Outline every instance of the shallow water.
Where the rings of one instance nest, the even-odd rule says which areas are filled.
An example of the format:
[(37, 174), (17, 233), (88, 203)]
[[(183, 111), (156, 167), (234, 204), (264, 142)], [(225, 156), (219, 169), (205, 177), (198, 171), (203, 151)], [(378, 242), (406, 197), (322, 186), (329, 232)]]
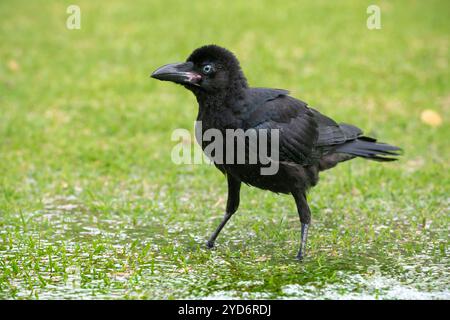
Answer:
[[(253, 231), (244, 234), (237, 228), (229, 230), (229, 239), (220, 245), (218, 250), (208, 251), (204, 249), (203, 227), (192, 222), (188, 214), (180, 214), (175, 221), (164, 213), (164, 204), (159, 204), (161, 214), (122, 215), (118, 212), (92, 213), (79, 202), (75, 196), (46, 199), (42, 210), (25, 215), (17, 215), (17, 224), (5, 224), (0, 233), (1, 239), (0, 248), (2, 279), (0, 286), (0, 298), (45, 299), (106, 299), (129, 298), (164, 299), (172, 298), (201, 299), (441, 299), (450, 299), (450, 262), (446, 247), (436, 250), (436, 243), (445, 243), (446, 239), (431, 242), (418, 254), (408, 254), (394, 248), (378, 254), (374, 257), (368, 253), (372, 243), (356, 243), (350, 248), (368, 256), (342, 256), (332, 257), (334, 250), (332, 245), (324, 246), (316, 254), (324, 253), (328, 260), (324, 261), (309, 259), (301, 264), (284, 255), (268, 255), (274, 250)], [(326, 228), (319, 222), (317, 228)], [(383, 225), (375, 230), (384, 230)], [(252, 252), (256, 252), (258, 257), (252, 256)], [(281, 224), (276, 221), (268, 223)]]

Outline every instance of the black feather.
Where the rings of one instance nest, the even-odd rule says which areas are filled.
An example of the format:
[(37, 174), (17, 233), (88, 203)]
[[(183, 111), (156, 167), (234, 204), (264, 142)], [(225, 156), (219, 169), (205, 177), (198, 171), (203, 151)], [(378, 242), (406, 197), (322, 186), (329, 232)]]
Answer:
[(335, 152), (348, 154), (356, 156), (365, 158), (369, 160), (380, 161), (394, 161), (398, 159), (392, 157), (400, 156), (402, 150), (398, 147), (383, 143), (378, 143), (375, 139), (368, 137), (362, 137), (355, 140), (351, 141), (339, 146), (335, 150)]

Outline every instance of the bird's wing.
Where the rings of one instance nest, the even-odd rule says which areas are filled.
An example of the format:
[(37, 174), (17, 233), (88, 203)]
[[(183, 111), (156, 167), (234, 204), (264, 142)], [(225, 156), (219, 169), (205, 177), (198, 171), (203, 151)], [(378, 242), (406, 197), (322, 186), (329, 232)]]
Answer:
[(314, 163), (327, 153), (334, 150), (336, 146), (341, 145), (362, 135), (362, 131), (358, 128), (354, 126), (346, 124), (339, 124), (330, 118), (322, 114), (318, 111), (312, 108), (308, 107), (307, 103), (289, 96), (287, 91), (276, 89), (253, 88), (255, 89), (249, 89), (250, 94), (246, 95), (246, 104), (248, 108), (246, 124), (245, 128), (268, 129), (279, 129), (279, 157), (281, 161), (287, 161), (305, 165)]
[(246, 120), (246, 129), (252, 128), (259, 129), (268, 129), (268, 133), (270, 138), (270, 129), (279, 129), (279, 160), (286, 161), (306, 165), (313, 163), (317, 158), (315, 146), (319, 134), (318, 130), (318, 126), (314, 118), (313, 112), (308, 108), (306, 103), (288, 96), (286, 91), (281, 92), (277, 90), (265, 89), (257, 89), (261, 92), (254, 92), (246, 97), (246, 104), (251, 107)]
[(330, 118), (322, 114), (318, 111), (310, 107), (309, 107), (312, 112), (314, 116), (314, 119), (318, 126), (319, 135), (317, 140), (314, 146), (321, 147), (328, 147), (342, 144), (348, 141), (353, 140), (362, 135), (362, 130), (352, 125), (341, 123), (339, 124)]

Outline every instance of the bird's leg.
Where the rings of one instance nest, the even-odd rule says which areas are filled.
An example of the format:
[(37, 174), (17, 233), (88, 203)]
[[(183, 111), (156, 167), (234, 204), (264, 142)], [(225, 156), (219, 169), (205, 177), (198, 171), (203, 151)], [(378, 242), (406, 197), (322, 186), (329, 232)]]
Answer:
[(301, 240), (299, 252), (298, 251), (297, 258), (298, 260), (302, 260), (304, 256), (304, 252), (306, 248), (307, 239), (308, 233), (309, 224), (305, 223), (301, 223)]
[(215, 243), (215, 241), (218, 236), (220, 232), (231, 217), (232, 215), (232, 213), (230, 213), (226, 212), (220, 224), (210, 237), (208, 241), (207, 242), (207, 247), (209, 248), (213, 248)]
[(240, 189), (241, 181), (240, 181), (233, 177), (229, 174), (227, 174), (228, 186), (228, 197), (227, 201), (226, 212), (223, 219), (220, 224), (210, 237), (207, 243), (207, 248), (213, 248), (216, 239), (221, 231), (228, 221), (238, 208), (240, 199)]
[(308, 234), (309, 224), (310, 224), (311, 216), (310, 209), (307, 203), (306, 197), (304, 193), (299, 194), (293, 193), (296, 202), (298, 213), (300, 218), (301, 226), (301, 235), (300, 248), (296, 258), (299, 260), (303, 260), (305, 252)]

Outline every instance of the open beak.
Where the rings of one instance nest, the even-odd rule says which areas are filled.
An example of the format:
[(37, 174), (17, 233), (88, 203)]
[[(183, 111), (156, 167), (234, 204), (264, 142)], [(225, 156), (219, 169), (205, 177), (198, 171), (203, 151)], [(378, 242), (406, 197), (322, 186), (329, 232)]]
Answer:
[(175, 83), (184, 84), (188, 84), (198, 86), (201, 79), (202, 79), (201, 75), (193, 71), (194, 64), (191, 62), (186, 62), (184, 63), (178, 63), (168, 64), (161, 67), (154, 71), (151, 75), (151, 77), (162, 81), (170, 81)]

